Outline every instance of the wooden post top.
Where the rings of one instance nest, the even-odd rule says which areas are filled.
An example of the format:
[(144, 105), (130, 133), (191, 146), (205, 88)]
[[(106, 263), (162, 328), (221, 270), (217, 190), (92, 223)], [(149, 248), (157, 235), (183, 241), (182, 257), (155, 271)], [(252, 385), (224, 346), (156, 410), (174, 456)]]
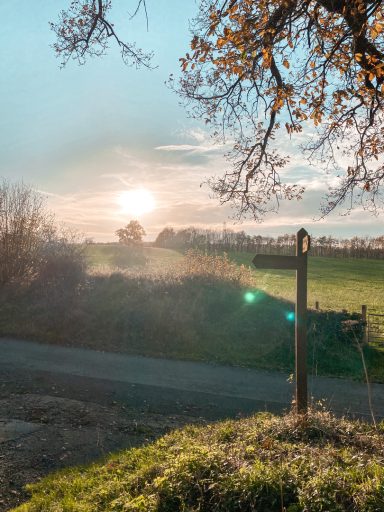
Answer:
[(302, 228), (297, 232), (296, 237), (296, 256), (302, 256), (306, 254), (310, 249), (310, 237), (307, 231), (303, 228)]

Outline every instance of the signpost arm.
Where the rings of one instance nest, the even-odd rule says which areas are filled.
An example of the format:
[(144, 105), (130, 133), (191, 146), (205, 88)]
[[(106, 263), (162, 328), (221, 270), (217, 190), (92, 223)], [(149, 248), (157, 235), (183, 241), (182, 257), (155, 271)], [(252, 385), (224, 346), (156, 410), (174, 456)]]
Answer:
[(305, 414), (307, 411), (307, 326), (307, 252), (309, 248), (309, 235), (303, 228), (297, 232), (296, 245), (297, 268), (296, 273), (297, 284), (296, 287), (296, 305), (295, 326), (296, 344), (295, 348), (296, 356), (296, 409), (298, 413)]

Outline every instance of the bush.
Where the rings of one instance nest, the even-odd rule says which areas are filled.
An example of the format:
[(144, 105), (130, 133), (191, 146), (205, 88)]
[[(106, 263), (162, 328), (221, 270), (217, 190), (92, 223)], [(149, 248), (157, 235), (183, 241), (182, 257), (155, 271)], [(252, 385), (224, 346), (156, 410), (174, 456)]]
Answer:
[(84, 281), (86, 268), (83, 245), (76, 243), (74, 239), (64, 235), (60, 236), (57, 235), (54, 239), (49, 242), (42, 245), (40, 264), (37, 272), (36, 281), (39, 285), (51, 287), (65, 287), (69, 289), (74, 289)]
[(203, 281), (221, 281), (225, 283), (229, 283), (238, 287), (243, 287), (252, 286), (252, 275), (251, 270), (243, 265), (239, 265), (229, 259), (227, 254), (219, 255), (203, 253), (196, 250), (192, 249), (186, 252), (185, 258), (181, 264), (182, 273), (189, 278), (197, 278)]
[(68, 287), (73, 289), (83, 278), (85, 273), (84, 259), (80, 246), (75, 243), (75, 238), (68, 232), (63, 232), (58, 229), (54, 222), (52, 214), (46, 209), (43, 196), (28, 186), (22, 183), (11, 184), (4, 179), (0, 184), (0, 286), (11, 285), (18, 287), (28, 285), (34, 282), (47, 286), (57, 285), (65, 282)]

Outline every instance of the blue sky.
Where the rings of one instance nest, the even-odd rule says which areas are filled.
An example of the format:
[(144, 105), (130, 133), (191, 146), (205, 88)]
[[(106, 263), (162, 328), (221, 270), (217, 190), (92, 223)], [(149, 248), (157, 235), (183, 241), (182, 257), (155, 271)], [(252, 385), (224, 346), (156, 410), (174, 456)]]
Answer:
[[(188, 20), (197, 12), (195, 0), (147, 0), (149, 12), (149, 32), (142, 14), (129, 22), (129, 13), (134, 10), (135, 0), (115, 0), (112, 15), (121, 34), (145, 49), (155, 51), (153, 63), (159, 67), (151, 71), (125, 67), (114, 44), (104, 58), (89, 60), (84, 67), (70, 61), (63, 70), (50, 45), (55, 40), (47, 22), (56, 20), (59, 10), (67, 6), (70, 0), (2, 0), (2, 15), (0, 77), (1, 116), (0, 121), (0, 175), (13, 180), (23, 180), (46, 194), (49, 206), (60, 220), (97, 240), (113, 240), (113, 232), (131, 219), (116, 203), (120, 192), (134, 188), (147, 188), (154, 194), (156, 209), (139, 217), (151, 239), (166, 225), (220, 227), (226, 221), (230, 227), (230, 211), (209, 197), (209, 190), (199, 184), (212, 174), (220, 174), (226, 165), (223, 159), (224, 148), (213, 148), (203, 125), (188, 119), (176, 96), (163, 85), (171, 73), (178, 73), (178, 60), (189, 48)], [(293, 155), (288, 172), (309, 187), (304, 201), (284, 205), (278, 215), (270, 215), (262, 225), (249, 221), (235, 227), (249, 232), (277, 234), (294, 231), (303, 224), (311, 233), (344, 236), (356, 234), (383, 234), (382, 220), (357, 211), (347, 217), (333, 215), (322, 222), (315, 222), (321, 197), (326, 192), (326, 177), (308, 166), (295, 147), (297, 142), (286, 139), (281, 146)]]

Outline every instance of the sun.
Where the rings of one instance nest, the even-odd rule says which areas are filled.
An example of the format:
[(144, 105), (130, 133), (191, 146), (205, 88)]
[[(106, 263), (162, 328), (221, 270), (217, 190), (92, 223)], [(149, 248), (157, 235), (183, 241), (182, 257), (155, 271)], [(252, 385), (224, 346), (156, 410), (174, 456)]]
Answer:
[(155, 207), (155, 201), (153, 196), (151, 192), (146, 189), (142, 188), (140, 189), (136, 189), (125, 191), (123, 191), (118, 195), (117, 202), (120, 206), (123, 213), (132, 215), (133, 216), (139, 216), (143, 214), (152, 212)]

